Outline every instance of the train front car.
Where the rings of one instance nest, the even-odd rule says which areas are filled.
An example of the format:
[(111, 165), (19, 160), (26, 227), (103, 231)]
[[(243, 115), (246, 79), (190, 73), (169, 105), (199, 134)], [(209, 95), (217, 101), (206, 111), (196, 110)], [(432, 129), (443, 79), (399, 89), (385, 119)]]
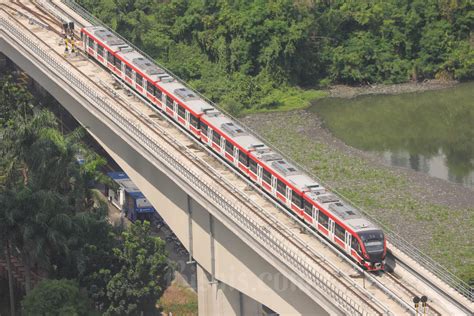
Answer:
[(386, 254), (386, 241), (382, 230), (378, 229), (374, 229), (370, 230), (362, 231), (358, 232), (359, 237), (362, 242), (364, 261), (363, 259), (362, 265), (370, 271), (384, 270), (384, 262)]

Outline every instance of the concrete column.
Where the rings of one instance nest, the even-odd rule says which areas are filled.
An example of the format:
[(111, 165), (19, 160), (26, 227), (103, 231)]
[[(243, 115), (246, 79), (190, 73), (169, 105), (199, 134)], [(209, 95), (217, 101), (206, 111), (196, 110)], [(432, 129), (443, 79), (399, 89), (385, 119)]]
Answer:
[(199, 315), (212, 316), (228, 315), (243, 316), (263, 316), (268, 314), (264, 312), (262, 305), (246, 295), (228, 285), (218, 281), (213, 282), (211, 274), (206, 271), (199, 265), (197, 265), (198, 297), (198, 309)]
[(197, 265), (197, 271), (198, 305), (198, 314), (201, 315), (211, 315), (209, 316), (217, 315), (216, 300), (215, 289), (215, 284), (211, 282), (211, 276), (199, 265)]

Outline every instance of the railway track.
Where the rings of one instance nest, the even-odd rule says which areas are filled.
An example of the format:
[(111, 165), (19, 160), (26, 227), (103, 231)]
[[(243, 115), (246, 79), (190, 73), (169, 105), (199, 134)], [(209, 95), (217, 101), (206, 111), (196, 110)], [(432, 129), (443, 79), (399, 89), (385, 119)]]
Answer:
[[(442, 296), (466, 315), (474, 315), (473, 311), (467, 306), (456, 299), (449, 293), (434, 283), (428, 278), (411, 267), (402, 260), (395, 258), (396, 262), (399, 266), (402, 266), (404, 270), (408, 271), (419, 279), (424, 283), (429, 285), (433, 289), (440, 295)], [(386, 275), (393, 279), (396, 279), (397, 273), (387, 273)], [(416, 296), (421, 297), (423, 293), (417, 293), (411, 290), (411, 293), (414, 298)], [(438, 315), (443, 315), (436, 309), (430, 306), (430, 309)], [(410, 291), (409, 289), (406, 290)]]
[[(148, 126), (152, 124), (154, 128), (158, 128), (160, 133), (155, 132), (156, 135), (161, 137), (167, 144), (179, 150), (183, 150), (194, 158), (191, 161), (195, 167), (200, 169), (207, 174), (211, 173), (213, 178), (217, 181), (221, 182), (225, 182), (221, 174), (216, 174), (213, 167), (206, 163), (207, 167), (205, 171), (197, 161), (202, 159), (196, 156), (191, 147), (176, 142), (176, 139), (165, 129), (163, 125), (159, 126), (156, 122), (136, 111), (132, 111), (126, 104), (126, 100), (120, 99), (120, 103), (125, 110), (137, 120)], [(336, 279), (341, 279), (341, 271), (337, 269), (330, 269), (326, 266), (327, 260), (323, 259), (304, 244), (297, 242), (297, 236), (284, 225), (274, 220), (269, 220), (268, 214), (263, 216), (264, 213), (254, 212), (254, 215), (271, 227), (273, 231), (280, 233), (280, 236), (292, 243), (294, 247), (298, 249), (308, 257), (312, 259), (314, 264), (318, 265), (324, 271)], [(224, 183), (228, 185), (223, 187), (229, 195), (231, 195), (241, 203), (247, 205), (252, 210), (256, 205), (252, 204), (249, 200), (244, 198), (242, 194), (236, 192), (234, 187), (228, 183)], [(353, 287), (360, 291), (356, 285), (352, 282), (345, 280), (342, 284), (352, 293), (362, 301), (365, 301), (368, 305), (373, 303), (372, 299), (369, 300), (355, 291)], [(417, 295), (393, 275), (386, 274), (391, 281), (411, 295)], [(46, 18), (47, 12), (41, 11), (43, 13), (35, 16), (44, 22), (47, 21), (51, 22), (52, 17)], [(99, 86), (100, 90), (116, 100), (118, 96), (105, 88)], [(379, 307), (373, 307), (373, 311), (377, 314), (382, 314), (386, 312)], [(166, 115), (163, 120), (181, 129), (182, 128), (169, 119)], [(430, 308), (433, 315), (440, 315), (442, 314), (434, 308)], [(219, 156), (213, 158), (222, 161)], [(72, 65), (72, 63), (60, 56), (62, 58)], [(33, 1), (32, 2), (35, 6), (39, 5)], [(77, 70), (85, 75), (80, 69)], [(208, 149), (207, 152), (213, 154)], [(393, 292), (392, 295), (397, 296)], [(64, 11), (63, 14), (68, 14)]]
[[(466, 312), (466, 314), (474, 314), (472, 307), (472, 304), (471, 305), (471, 309), (470, 309), (466, 307), (455, 298), (444, 290), (438, 287), (438, 288), (437, 292), (446, 294), (446, 297), (448, 297), (450, 302), (457, 306), (460, 310), (462, 310)], [(470, 289), (471, 292), (469, 292), (469, 288), (462, 288), (462, 290), (458, 290), (459, 286), (456, 282), (455, 284), (451, 286), (463, 296), (467, 297), (467, 303), (468, 304), (472, 303), (473, 298), (472, 293), (472, 286)], [(291, 213), (281, 207), (281, 205), (275, 203), (272, 198), (268, 193), (263, 191), (259, 188), (255, 186), (251, 183), (255, 190), (259, 191), (262, 195), (265, 195), (271, 199), (275, 205), (276, 206), (278, 207), (289, 216), (298, 221), (298, 219), (294, 217)], [(307, 224), (303, 222), (300, 222), (300, 225), (304, 226), (307, 230), (307, 231), (311, 233), (321, 240), (321, 236), (318, 235), (311, 231), (311, 227)], [(76, 8), (74, 3), (72, 3), (72, 9), (73, 8), (76, 12), (76, 9), (79, 9), (79, 11), (81, 15), (85, 13), (80, 7)], [(230, 166), (228, 162), (222, 159), (218, 156), (217, 159), (229, 166)], [(418, 279), (429, 281), (425, 276), (419, 275)], [(448, 282), (447, 284), (451, 284), (452, 278), (451, 280), (448, 276), (448, 281), (444, 278), (439, 279)], [(412, 273), (418, 275), (419, 273), (411, 268)], [(395, 259), (399, 262), (403, 262), (402, 258), (397, 258)], [(69, 1), (60, 1), (64, 3), (69, 3), (68, 6), (70, 6), (71, 4)], [(434, 287), (434, 283), (430, 282), (423, 282), (429, 284)], [(310, 172), (304, 168), (299, 167), (303, 170), (304, 170), (310, 174), (312, 173)], [(405, 266), (409, 267), (411, 265), (405, 264), (402, 265)], [(92, 22), (93, 21), (97, 20), (94, 18), (92, 18)], [(334, 192), (338, 192), (333, 188), (332, 189)], [(428, 273), (432, 270), (428, 269)], [(460, 286), (468, 286), (464, 284)], [(292, 161), (292, 160), (287, 158), (287, 160)], [(325, 185), (329, 188), (331, 186)], [(70, 15), (71, 19), (73, 19), (72, 15), (71, 17)], [(257, 136), (261, 138), (262, 137), (257, 135)], [(339, 192), (337, 193), (342, 196)], [(283, 153), (282, 156), (285, 156)], [(318, 180), (321, 180), (316, 177)], [(423, 262), (424, 258), (422, 258)], [(466, 303), (466, 302), (464, 302), (465, 305)]]
[[(299, 244), (292, 238), (288, 239), (285, 237), (293, 236), (293, 233), (286, 231), (282, 225), (270, 220), (264, 216), (255, 211), (254, 215), (264, 222), (267, 228), (272, 228), (274, 233), (279, 232), (281, 236), (284, 240), (288, 240), (291, 244), (309, 257), (314, 259), (313, 263), (320, 267), (324, 272), (334, 277), (334, 280), (341, 280), (341, 271), (332, 271), (326, 266), (321, 264), (321, 261), (316, 258), (307, 251), (307, 247)], [(192, 152), (188, 150), (186, 146), (177, 142), (167, 131), (162, 128), (160, 128), (159, 132), (155, 131), (155, 136), (159, 137), (169, 145), (176, 149), (182, 151), (184, 150), (188, 155), (195, 156), (190, 160), (196, 169), (199, 169), (211, 177), (220, 184), (223, 181), (222, 176), (210, 171), (209, 169), (204, 169), (202, 165), (197, 162), (199, 159)], [(345, 282), (340, 281), (340, 285), (359, 299), (367, 304), (367, 306), (371, 306), (372, 310), (375, 314), (382, 315), (385, 313), (383, 308), (372, 301), (372, 299), (368, 299), (358, 293), (353, 289), (354, 284), (347, 284), (348, 280)], [(230, 195), (232, 196), (250, 209), (254, 209), (255, 205), (249, 205), (249, 201), (242, 198), (241, 194), (238, 194), (235, 189), (227, 185), (221, 187)], [(150, 122), (142, 116), (131, 110), (123, 100), (119, 100), (123, 110), (126, 111), (138, 121), (148, 126)], [(96, 84), (97, 83), (91, 82), (100, 90), (113, 99), (117, 100), (116, 96)], [(71, 66), (75, 66), (71, 62), (59, 54), (58, 57), (69, 63)], [(76, 69), (86, 77), (88, 76), (79, 69)], [(37, 15), (37, 18), (41, 18), (44, 21), (48, 20)], [(36, 36), (35, 37), (39, 40), (46, 44), (46, 43)], [(11, 17), (20, 23), (22, 23), (15, 18)], [(154, 125), (155, 129), (158, 125)]]

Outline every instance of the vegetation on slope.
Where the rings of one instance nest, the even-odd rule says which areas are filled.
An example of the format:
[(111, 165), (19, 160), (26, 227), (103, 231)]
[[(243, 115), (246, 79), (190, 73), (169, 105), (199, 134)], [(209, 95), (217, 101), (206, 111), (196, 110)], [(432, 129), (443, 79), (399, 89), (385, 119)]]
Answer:
[(440, 78), (467, 80), (474, 77), (474, 52), (471, 48), (473, 20), (472, 5), (467, 1), (390, 0), (381, 2), (349, 1), (240, 0), (236, 1), (216, 0), (209, 1), (193, 0), (156, 1), (152, 0), (80, 0), (79, 2), (95, 15), (210, 98), (234, 113), (249, 109), (298, 108), (309, 105), (308, 97), (299, 97), (302, 91), (299, 87), (312, 88), (333, 83), (355, 84), (404, 82), (411, 79)]

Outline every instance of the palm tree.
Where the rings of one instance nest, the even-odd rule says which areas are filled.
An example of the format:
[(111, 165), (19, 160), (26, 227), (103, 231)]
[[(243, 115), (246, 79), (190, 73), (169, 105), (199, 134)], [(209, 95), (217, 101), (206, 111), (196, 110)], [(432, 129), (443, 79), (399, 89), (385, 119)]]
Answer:
[(11, 251), (13, 243), (12, 242), (19, 230), (18, 222), (18, 218), (12, 210), (12, 206), (15, 202), (15, 197), (14, 192), (7, 190), (0, 190), (0, 239), (2, 242), (0, 246), (3, 250), (5, 257), (7, 267), (9, 287), (10, 305), (11, 315), (15, 315), (15, 303), (13, 281), (11, 258), (12, 254)]
[[(102, 182), (106, 179), (97, 169), (106, 162), (85, 148), (80, 142), (85, 133), (84, 129), (77, 129), (65, 137), (58, 131), (56, 119), (51, 112), (43, 110), (34, 114), (30, 105), (31, 98), (27, 92), (16, 87), (7, 81), (0, 86), (0, 113), (2, 117), (0, 121), (0, 194), (4, 195), (10, 192), (15, 202), (3, 207), (0, 219), (10, 217), (2, 223), (2, 235), (6, 234), (4, 249), (10, 252), (12, 245), (20, 249), (23, 262), (25, 266), (26, 291), (31, 290), (31, 269), (33, 265), (40, 264), (48, 266), (52, 255), (67, 255), (69, 248), (71, 231), (75, 230), (72, 219), (78, 212), (89, 211), (95, 209), (93, 196), (88, 187), (89, 180), (98, 180)], [(80, 151), (86, 158), (86, 164), (79, 166), (75, 157)]]

